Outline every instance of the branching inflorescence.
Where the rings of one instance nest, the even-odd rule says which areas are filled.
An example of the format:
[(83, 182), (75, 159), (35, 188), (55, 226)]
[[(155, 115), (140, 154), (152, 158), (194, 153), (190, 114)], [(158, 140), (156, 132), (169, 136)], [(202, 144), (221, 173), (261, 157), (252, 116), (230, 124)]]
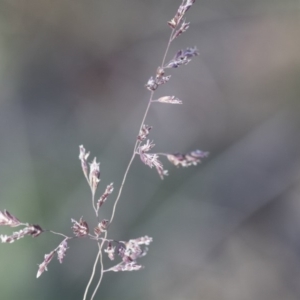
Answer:
[[(26, 236), (36, 237), (45, 232), (50, 232), (63, 237), (63, 239), (54, 250), (49, 253), (44, 255), (44, 259), (38, 268), (37, 277), (41, 276), (43, 272), (47, 270), (48, 265), (55, 256), (62, 263), (68, 247), (68, 242), (76, 238), (87, 237), (97, 242), (98, 247), (98, 253), (95, 260), (91, 276), (84, 293), (83, 300), (87, 299), (87, 295), (91, 284), (94, 278), (97, 265), (100, 261), (100, 277), (90, 299), (94, 298), (105, 272), (134, 271), (142, 269), (144, 267), (138, 263), (138, 259), (146, 255), (149, 245), (152, 241), (151, 237), (146, 236), (126, 241), (117, 241), (112, 239), (108, 239), (108, 229), (113, 221), (117, 205), (130, 168), (133, 161), (136, 156), (140, 156), (141, 161), (146, 165), (156, 169), (161, 179), (168, 175), (168, 171), (164, 169), (160, 157), (165, 156), (173, 165), (185, 167), (192, 165), (197, 165), (204, 158), (208, 156), (208, 152), (197, 150), (185, 154), (177, 153), (155, 153), (151, 152), (155, 145), (148, 137), (152, 128), (144, 123), (152, 103), (182, 104), (181, 100), (174, 96), (164, 96), (154, 100), (154, 95), (159, 86), (165, 84), (170, 80), (171, 76), (165, 74), (166, 70), (170, 68), (177, 68), (183, 65), (187, 65), (199, 53), (196, 47), (187, 48), (184, 50), (179, 50), (169, 62), (165, 62), (171, 43), (188, 29), (190, 24), (185, 21), (184, 17), (188, 9), (194, 4), (195, 0), (183, 0), (174, 17), (167, 23), (171, 28), (171, 33), (163, 58), (161, 65), (157, 68), (156, 75), (151, 77), (145, 85), (150, 92), (150, 96), (146, 110), (142, 120), (137, 138), (134, 146), (133, 153), (126, 170), (113, 206), (112, 212), (109, 219), (99, 219), (99, 210), (106, 201), (114, 189), (113, 183), (109, 184), (102, 195), (96, 200), (96, 194), (100, 180), (100, 164), (95, 157), (90, 163), (88, 161), (90, 153), (86, 151), (83, 145), (79, 146), (79, 158), (84, 176), (90, 188), (92, 197), (92, 206), (99, 224), (91, 231), (87, 222), (82, 217), (77, 221), (71, 218), (72, 226), (73, 236), (69, 236), (50, 230), (42, 229), (41, 226), (27, 223), (23, 223), (6, 210), (0, 211), (0, 225), (5, 225), (11, 227), (17, 227), (22, 226), (22, 229), (9, 235), (0, 235), (1, 243), (12, 243)], [(117, 255), (120, 260), (112, 267), (104, 269), (103, 260), (103, 253), (106, 253), (110, 260), (114, 260)]]

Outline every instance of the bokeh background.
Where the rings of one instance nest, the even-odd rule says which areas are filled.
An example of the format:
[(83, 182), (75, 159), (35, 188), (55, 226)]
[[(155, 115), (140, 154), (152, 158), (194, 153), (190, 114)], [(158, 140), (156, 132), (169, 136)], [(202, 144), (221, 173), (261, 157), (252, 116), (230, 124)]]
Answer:
[[(201, 54), (189, 64), (171, 72), (172, 80), (157, 91), (156, 96), (175, 95), (183, 100), (183, 105), (153, 104), (146, 123), (154, 126), (150, 138), (155, 140), (157, 152), (186, 152), (197, 148), (211, 153), (201, 166), (179, 169), (163, 161), (171, 175), (162, 182), (156, 172), (143, 165), (138, 158), (133, 162), (109, 237), (122, 240), (148, 235), (154, 239), (147, 256), (139, 262), (147, 266), (143, 271), (106, 274), (96, 299), (249, 300), (296, 300), (300, 297), (300, 0), (202, 0), (196, 2), (186, 16), (192, 27), (171, 46), (169, 58), (179, 49), (196, 45)], [(70, 234), (71, 218), (79, 219), (82, 215), (93, 228), (95, 220), (91, 205), (90, 192), (82, 174), (78, 157), (78, 146), (82, 144), (101, 161), (101, 180), (99, 195), (111, 181), (119, 186), (131, 153), (149, 94), (144, 85), (155, 72), (163, 54), (170, 31), (166, 22), (172, 18), (181, 1), (167, 0), (0, 0), (0, 204), (23, 221), (39, 224), (43, 227)], [(93, 242), (85, 239), (71, 242), (63, 264), (54, 259), (49, 266), (49, 270), (36, 280), (37, 264), (61, 241), (60, 237), (45, 234), (36, 239), (26, 238), (13, 243), (0, 245), (0, 282), (1, 300), (25, 299), (36, 300), (81, 299), (98, 249)], [(100, 213), (103, 218), (110, 216), (116, 189)], [(2, 233), (12, 232), (11, 228), (1, 228)]]

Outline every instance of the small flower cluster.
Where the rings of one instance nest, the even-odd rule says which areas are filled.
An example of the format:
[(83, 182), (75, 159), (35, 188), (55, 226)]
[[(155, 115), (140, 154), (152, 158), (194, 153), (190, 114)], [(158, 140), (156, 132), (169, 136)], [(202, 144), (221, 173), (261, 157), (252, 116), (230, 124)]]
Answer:
[(146, 85), (145, 85), (147, 89), (153, 92), (154, 91), (161, 85), (166, 83), (170, 80), (171, 76), (171, 75), (164, 76), (165, 73), (164, 68), (158, 67), (155, 78), (151, 76)]
[(95, 204), (94, 197), (96, 193), (97, 188), (100, 181), (100, 163), (97, 162), (96, 157), (94, 159), (90, 164), (90, 168), (88, 168), (88, 164), (87, 160), (89, 156), (90, 152), (86, 152), (86, 150), (83, 145), (79, 145), (79, 158), (81, 162), (81, 165), (83, 173), (90, 187), (92, 194), (93, 207), (97, 216), (98, 216), (98, 212), (100, 208), (106, 201), (108, 197), (113, 191), (114, 190), (113, 183), (111, 183), (107, 186), (105, 191)]
[(142, 269), (144, 267), (136, 262), (138, 258), (144, 257), (147, 253), (148, 249), (146, 246), (143, 250), (141, 246), (144, 245), (148, 246), (152, 242), (153, 238), (146, 236), (135, 239), (132, 239), (127, 242), (122, 241), (116, 242), (116, 246), (114, 246), (112, 241), (107, 242), (107, 247), (104, 251), (107, 253), (110, 260), (115, 260), (115, 254), (121, 257), (122, 261), (116, 265), (105, 271), (119, 272), (120, 271), (134, 271)]
[[(108, 197), (114, 190), (113, 183), (110, 183), (106, 188), (104, 192), (98, 200), (95, 205), (94, 201), (94, 197), (100, 180), (100, 171), (99, 167), (100, 163), (96, 163), (96, 157), (90, 167), (90, 174), (88, 177), (87, 159), (90, 153), (86, 151), (82, 144), (79, 148), (79, 158), (81, 162), (83, 172), (91, 188), (93, 205), (96, 215), (98, 216), (99, 209), (101, 208), (103, 204), (107, 201)], [(106, 231), (109, 225), (109, 220), (104, 219), (100, 222), (98, 224), (94, 229), (95, 237), (89, 234), (89, 227), (87, 222), (82, 219), (82, 216), (79, 221), (79, 222), (73, 219), (70, 219), (73, 223), (72, 229), (75, 236), (78, 237), (83, 237), (88, 235), (93, 239), (98, 240), (101, 234)], [(98, 183), (93, 185), (91, 182)], [(94, 177), (94, 179), (92, 180), (89, 179)]]
[[(9, 236), (5, 235), (0, 235), (1, 241), (4, 243), (11, 243), (24, 237), (29, 236), (36, 237), (45, 231), (38, 225), (34, 225), (20, 222), (17, 218), (6, 210), (0, 212), (0, 225), (4, 225), (12, 227), (25, 226), (24, 228), (16, 232)], [(61, 264), (65, 255), (66, 250), (68, 249), (67, 245), (67, 241), (70, 237), (66, 237), (54, 250), (44, 256), (44, 260), (39, 266), (37, 277), (39, 277), (43, 272), (47, 270), (48, 265), (56, 253), (59, 260)]]
[(22, 223), (13, 215), (6, 210), (2, 211), (0, 211), (0, 225), (3, 225), (11, 227), (25, 226), (24, 228), (16, 232), (15, 232), (11, 235), (0, 235), (1, 242), (4, 243), (12, 243), (26, 236), (30, 236), (35, 237), (39, 236), (43, 231), (43, 230), (39, 225), (35, 225), (26, 223)]
[(161, 162), (158, 158), (159, 158), (158, 154), (147, 153), (156, 145), (151, 141), (150, 143), (150, 140), (146, 140), (148, 141), (144, 144), (139, 146), (138, 149), (138, 153), (143, 163), (149, 166), (150, 168), (155, 167), (161, 179), (163, 179), (165, 178), (163, 177), (168, 175), (168, 171), (166, 169), (165, 171)]
[(155, 166), (161, 179), (168, 175), (168, 171), (163, 169), (163, 166), (160, 160), (158, 159), (160, 155), (166, 156), (171, 163), (177, 167), (180, 166), (184, 167), (188, 167), (192, 165), (196, 166), (197, 164), (201, 163), (201, 160), (209, 156), (209, 152), (205, 152), (200, 150), (191, 151), (185, 154), (177, 153), (159, 153), (161, 154), (155, 153), (146, 153), (149, 151), (155, 146), (152, 141), (147, 140), (147, 143), (143, 145), (138, 148), (138, 153), (143, 163), (151, 167)]
[(177, 68), (182, 65), (186, 65), (191, 61), (194, 56), (198, 56), (199, 54), (198, 50), (195, 46), (194, 48), (187, 48), (184, 50), (179, 50), (171, 61), (170, 60), (168, 64), (166, 64), (165, 68)]
[[(129, 271), (138, 270), (143, 267), (135, 261), (146, 254), (148, 248), (142, 249), (141, 245), (149, 245), (152, 240), (153, 239), (147, 236), (136, 239), (129, 240), (128, 242), (109, 240), (106, 239), (106, 234), (101, 238), (102, 233), (107, 231), (110, 221), (106, 219), (101, 220), (94, 229), (95, 236), (89, 235), (89, 228), (87, 223), (81, 217), (79, 221), (72, 219), (73, 224), (72, 229), (75, 236), (80, 237), (89, 236), (93, 239), (98, 240), (102, 240), (102, 245), (99, 244), (100, 250), (104, 242), (106, 242), (108, 246), (104, 250), (108, 255), (111, 260), (114, 260), (116, 254), (121, 257), (122, 261), (113, 267), (105, 271), (112, 271), (116, 272), (121, 271)], [(139, 141), (138, 152), (143, 162), (152, 168), (155, 167), (162, 178), (168, 172), (164, 170), (162, 164), (158, 159), (158, 155), (148, 153), (154, 146), (154, 144), (148, 140), (144, 143), (152, 127), (142, 124), (137, 140)], [(91, 175), (88, 176), (88, 168), (87, 159), (89, 155), (81, 144), (79, 158), (81, 162), (83, 172), (91, 188), (93, 195), (96, 193), (97, 186), (92, 190), (93, 184), (91, 184)], [(107, 186), (105, 191), (96, 203), (95, 211), (98, 217), (98, 210), (106, 201), (108, 197), (113, 191), (113, 182)], [(45, 256), (45, 260), (42, 266), (43, 267), (47, 265), (54, 255), (52, 251), (51, 253)], [(92, 165), (96, 161), (96, 157), (90, 167), (90, 174), (92, 171)]]
[(104, 219), (99, 223), (98, 224), (94, 229), (94, 232), (98, 238), (102, 233), (103, 231), (104, 233), (107, 229), (109, 224), (109, 220), (105, 219)]
[(48, 254), (45, 254), (44, 259), (44, 260), (39, 266), (38, 271), (36, 276), (37, 278), (41, 276), (41, 274), (45, 271), (47, 271), (47, 267), (53, 258), (55, 254), (57, 254), (57, 258), (61, 264), (63, 261), (63, 259), (65, 255), (65, 253), (68, 248), (67, 241), (70, 238), (65, 238), (58, 246), (58, 247), (53, 250)]
[(70, 220), (74, 223), (73, 224), (72, 229), (75, 236), (78, 237), (83, 237), (89, 234), (89, 228), (87, 222), (83, 220), (82, 216), (79, 221), (79, 222), (73, 219)]
[(150, 130), (154, 127), (150, 126), (143, 124), (141, 129), (137, 138), (138, 141), (143, 141), (147, 138), (148, 134), (149, 136)]
[[(94, 196), (97, 189), (100, 178), (100, 170), (99, 166), (101, 164), (97, 162), (95, 157), (88, 169), (87, 159), (89, 155), (89, 152), (87, 153), (84, 147), (81, 144), (79, 157), (84, 175), (91, 189), (92, 195), (93, 195), (92, 199), (94, 202)], [(43, 272), (47, 270), (48, 265), (56, 254), (61, 264), (65, 255), (66, 250), (68, 249), (67, 240), (71, 239), (73, 238), (65, 236), (65, 239), (52, 251), (44, 256), (44, 261), (39, 265), (39, 269), (37, 275), (38, 278)], [(73, 233), (77, 238), (89, 236), (89, 227), (87, 222), (81, 217), (78, 221), (71, 219), (72, 224), (73, 222), (72, 229)], [(97, 210), (95, 207), (93, 201), (93, 206), (95, 210), (96, 214), (98, 214), (98, 209), (103, 205), (107, 198), (109, 194), (111, 194), (113, 190), (113, 184), (108, 185), (104, 193), (100, 198), (97, 203)], [(96, 238), (99, 237), (102, 232), (106, 230), (109, 222), (108, 220), (102, 220), (95, 229)]]
[(208, 152), (204, 152), (200, 150), (196, 150), (185, 154), (178, 153), (172, 154), (168, 154), (167, 157), (171, 163), (177, 166), (187, 167), (192, 165), (196, 165), (199, 163), (201, 163), (201, 159), (208, 157), (209, 153)]
[[(199, 55), (199, 53), (196, 47), (193, 48), (188, 48), (185, 50), (179, 50), (171, 61), (165, 65), (158, 67), (155, 78), (151, 76), (146, 85), (147, 89), (153, 92), (161, 85), (169, 81), (172, 75), (165, 76), (165, 68), (176, 68), (181, 65), (185, 65), (189, 63), (193, 57)], [(169, 45), (174, 40), (189, 29), (190, 23), (185, 22), (183, 18), (188, 9), (194, 4), (195, 0), (183, 0), (176, 13), (174, 17), (168, 24), (172, 29), (172, 33), (169, 41)], [(171, 101), (167, 103), (172, 103)]]
[[(147, 125), (143, 125), (138, 137), (139, 142), (135, 152), (140, 156), (143, 163), (149, 166), (150, 168), (155, 167), (157, 170), (162, 180), (168, 173), (163, 167), (162, 163), (159, 159), (159, 155), (167, 156), (170, 162), (177, 166), (185, 166), (196, 165), (201, 162), (202, 158), (207, 157), (208, 153), (197, 150), (186, 154), (174, 153), (176, 154), (154, 153), (148, 153), (154, 146), (153, 141), (147, 140), (147, 142), (143, 144), (142, 143), (148, 135), (149, 131), (152, 127)], [(152, 98), (153, 93), (160, 85), (164, 84), (170, 80), (170, 75), (165, 76), (165, 69), (174, 68), (178, 68), (179, 66), (186, 65), (191, 61), (193, 57), (199, 55), (198, 49), (195, 47), (190, 47), (183, 50), (179, 50), (175, 55), (168, 63), (164, 64), (166, 53), (163, 60), (162, 66), (158, 67), (156, 72), (156, 76), (149, 79), (146, 85), (147, 89), (151, 91), (151, 102), (155, 102), (173, 104), (182, 104), (181, 100), (174, 96), (163, 96), (154, 101)], [(190, 23), (187, 23), (183, 18), (188, 9), (194, 4), (195, 0), (183, 0), (172, 20), (168, 22), (168, 23), (172, 30), (167, 50), (172, 42), (189, 28)]]
[[(187, 11), (195, 2), (195, 0), (183, 0), (181, 5), (179, 7), (174, 17), (171, 21), (168, 22), (168, 24), (172, 29), (176, 29), (180, 24), (181, 23), (184, 16)], [(185, 23), (184, 20), (183, 23)]]

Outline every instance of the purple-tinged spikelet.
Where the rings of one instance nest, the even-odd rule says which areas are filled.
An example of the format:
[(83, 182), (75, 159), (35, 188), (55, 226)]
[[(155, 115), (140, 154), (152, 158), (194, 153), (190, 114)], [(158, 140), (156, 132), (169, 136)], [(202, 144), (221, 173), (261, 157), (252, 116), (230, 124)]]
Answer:
[(109, 225), (109, 220), (105, 219), (103, 219), (94, 229), (94, 234), (95, 232), (96, 236), (100, 236), (102, 232), (106, 231)]
[(12, 243), (26, 236), (30, 236), (35, 237), (39, 236), (43, 231), (43, 229), (38, 225), (30, 225), (16, 232), (9, 236), (5, 235), (0, 235), (1, 242), (4, 243)]
[(88, 180), (88, 165), (87, 160), (89, 156), (90, 152), (86, 152), (86, 150), (83, 145), (80, 145), (79, 147), (80, 151), (79, 158), (81, 162), (82, 170), (86, 179)]
[(96, 158), (96, 156), (90, 165), (89, 181), (91, 190), (93, 194), (95, 194), (97, 187), (100, 181), (100, 163), (97, 163)]
[(87, 235), (89, 232), (89, 228), (87, 222), (83, 220), (82, 216), (79, 221), (79, 222), (73, 219), (70, 220), (74, 223), (73, 224), (72, 229), (75, 236), (79, 237), (83, 237)]
[(169, 104), (182, 104), (182, 101), (177, 98), (178, 97), (172, 96), (163, 96), (165, 97), (160, 97), (160, 98), (156, 100), (152, 100), (152, 102), (168, 103)]
[(107, 248), (104, 250), (112, 261), (115, 257), (116, 250), (119, 257), (120, 256), (123, 261), (106, 271), (110, 271), (116, 272), (123, 271), (134, 271), (142, 269), (144, 266), (137, 264), (136, 260), (146, 255), (148, 249), (146, 248), (142, 249), (141, 245), (148, 245), (152, 242), (152, 238), (147, 236), (146, 236), (135, 239), (132, 239), (127, 242), (121, 241), (117, 242), (117, 246), (112, 246), (112, 242), (109, 242)]
[(177, 153), (172, 154), (168, 154), (167, 157), (171, 163), (177, 166), (187, 167), (192, 165), (196, 165), (199, 163), (201, 163), (201, 159), (208, 157), (209, 154), (210, 153), (199, 150), (195, 150), (185, 154)]
[(137, 138), (140, 141), (144, 141), (147, 137), (149, 135), (150, 131), (153, 127), (148, 125), (143, 124), (141, 129)]
[(105, 191), (103, 195), (101, 196), (97, 202), (97, 209), (99, 209), (106, 201), (109, 195), (113, 192), (114, 188), (113, 187), (113, 183), (112, 183), (107, 186)]
[(198, 56), (199, 55), (199, 51), (198, 50), (195, 46), (194, 48), (187, 48), (184, 50), (179, 50), (174, 57), (165, 67), (166, 68), (177, 68), (182, 65), (187, 65), (191, 60), (194, 56)]
[(62, 263), (67, 249), (68, 249), (67, 239), (64, 239), (59, 245), (57, 251), (57, 257), (60, 263)]
[(182, 20), (182, 19), (189, 8), (194, 4), (195, 0), (183, 0), (181, 5), (179, 7), (174, 17), (171, 21), (168, 22), (168, 25), (173, 29), (174, 29), (179, 25)]
[(39, 266), (38, 273), (37, 271), (37, 276), (36, 276), (37, 278), (41, 276), (41, 274), (45, 271), (47, 271), (47, 267), (49, 263), (50, 263), (53, 258), (55, 254), (55, 250), (54, 250), (49, 253), (50, 254), (45, 254), (44, 259), (44, 260)]
[(0, 225), (4, 225), (12, 227), (16, 227), (22, 225), (22, 224), (16, 217), (11, 214), (6, 210), (2, 211), (0, 211)]

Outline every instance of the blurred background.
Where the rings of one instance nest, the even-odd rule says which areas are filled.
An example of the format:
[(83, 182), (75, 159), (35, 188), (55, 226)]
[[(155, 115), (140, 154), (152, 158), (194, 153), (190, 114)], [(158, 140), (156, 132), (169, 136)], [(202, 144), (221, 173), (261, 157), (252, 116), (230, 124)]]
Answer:
[[(111, 238), (123, 240), (148, 235), (154, 239), (147, 256), (139, 261), (147, 267), (140, 272), (106, 273), (96, 299), (105, 299), (240, 300), (295, 300), (300, 298), (300, 13), (300, 0), (202, 0), (195, 3), (186, 16), (191, 23), (190, 29), (173, 43), (169, 53), (169, 60), (181, 48), (197, 46), (201, 54), (189, 64), (171, 71), (171, 81), (158, 89), (156, 96), (174, 95), (183, 100), (183, 105), (154, 104), (145, 123), (154, 126), (149, 137), (155, 141), (157, 152), (186, 152), (197, 148), (211, 153), (200, 166), (180, 169), (161, 158), (170, 175), (162, 182), (155, 170), (143, 165), (137, 157), (131, 169), (109, 234)], [(131, 155), (141, 120), (150, 94), (144, 86), (161, 61), (170, 31), (166, 23), (174, 16), (181, 0), (109, 0), (0, 0), (0, 209), (5, 208), (21, 220), (71, 235), (71, 217), (78, 220), (82, 215), (92, 228), (96, 225), (89, 189), (84, 179), (78, 158), (78, 145), (83, 144), (101, 163), (101, 183), (98, 190), (99, 197), (109, 182), (114, 182), (116, 189), (101, 211), (100, 218), (108, 218), (125, 170)], [(35, 239), (28, 237), (11, 244), (0, 244), (0, 281), (1, 299), (14, 300), (19, 298), (32, 300), (81, 299), (90, 275), (97, 251), (95, 243), (84, 238), (70, 242), (63, 265), (54, 259), (39, 280), (35, 278), (38, 266), (46, 255), (60, 243), (61, 237), (45, 234)], [(14, 229), (1, 227), (1, 233), (11, 233)]]

